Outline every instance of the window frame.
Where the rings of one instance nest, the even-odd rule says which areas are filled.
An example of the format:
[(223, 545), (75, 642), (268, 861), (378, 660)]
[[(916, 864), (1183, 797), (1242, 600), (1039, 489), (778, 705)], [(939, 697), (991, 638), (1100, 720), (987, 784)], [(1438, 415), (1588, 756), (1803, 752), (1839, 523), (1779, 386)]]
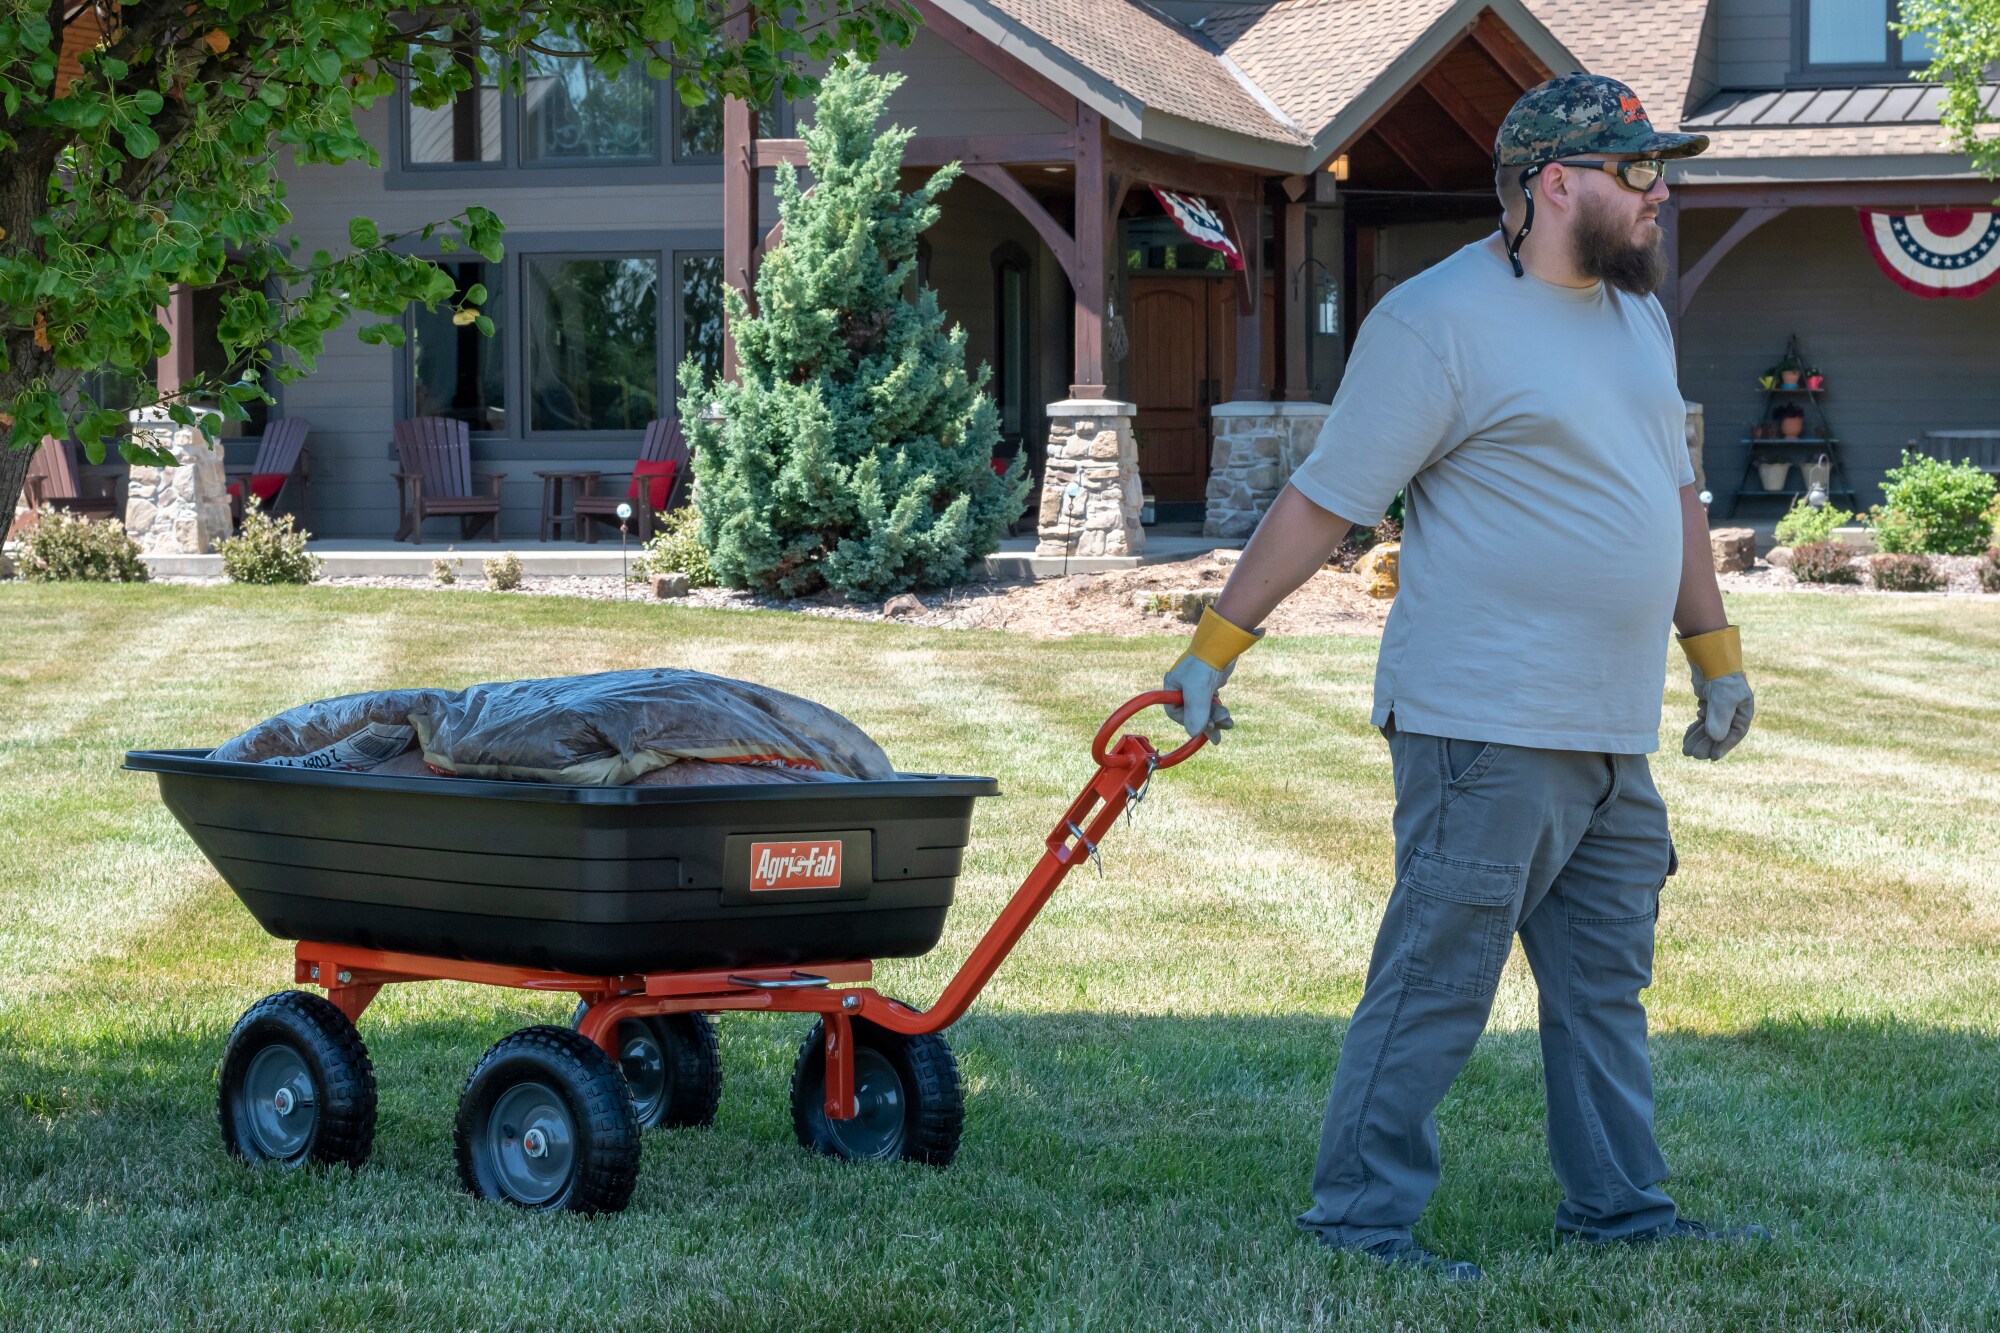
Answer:
[(1009, 271), (1018, 272), (1021, 286), (1020, 330), (1013, 331), (1018, 335), (1022, 364), (1019, 368), (1021, 393), (1018, 439), (1011, 441), (1019, 452), (1030, 452), (1036, 434), (1034, 416), (1039, 403), (1036, 371), (1035, 338), (1037, 327), (1036, 276), (1034, 255), (1011, 239), (995, 247), (989, 256), (993, 290), (994, 332), (994, 381), (1001, 391), (994, 395), (1002, 420), (1002, 438), (1006, 441), (1004, 382), (1012, 352), (1006, 326), (1006, 276)]
[[(655, 150), (651, 159), (527, 160), (522, 149), (526, 109), (522, 96), (508, 89), (500, 92), (501, 157), (493, 162), (413, 163), (407, 160), (412, 107), (407, 81), (400, 79), (390, 101), (389, 132), (384, 159), (385, 188), (394, 190), (462, 188), (468, 175), (482, 177), (482, 187), (523, 188), (558, 183), (563, 186), (680, 183), (720, 183), (722, 176), (721, 156), (705, 157), (682, 156), (679, 150), (679, 126), (684, 107), (672, 82), (648, 78), (655, 91)], [(790, 121), (790, 107), (782, 104), (773, 111), (781, 127)]]
[[(656, 344), (659, 349), (660, 414), (670, 415), (678, 390), (675, 375), (683, 355), (683, 260), (723, 254), (721, 229), (678, 229), (674, 230), (510, 233), (500, 267), (502, 301), (496, 319), (507, 336), (501, 353), (501, 377), (508, 401), (506, 431), (471, 431), (477, 457), (483, 461), (540, 460), (572, 454), (583, 457), (619, 452), (643, 439), (644, 428), (596, 431), (531, 429), (529, 416), (528, 351), (525, 325), (527, 268), (529, 260), (646, 257), (660, 263), (665, 299), (658, 301)], [(396, 349), (393, 403), (397, 420), (410, 418), (414, 411), (414, 367), (410, 337), (415, 314), (407, 310), (401, 320), (406, 336), (404, 345)], [(478, 257), (465, 250), (445, 255), (432, 242), (406, 252), (434, 262), (459, 262)]]
[(1900, 58), (1902, 39), (1889, 28), (1888, 23), (1901, 21), (1901, 0), (1885, 0), (1890, 13), (1883, 29), (1883, 60), (1879, 62), (1816, 63), (1810, 60), (1810, 12), (1813, 0), (1794, 0), (1792, 11), (1793, 55), (1789, 82), (1794, 86), (1821, 86), (1862, 85), (1886, 82), (1905, 83), (1913, 72), (1927, 68), (1929, 61), (1908, 62)]

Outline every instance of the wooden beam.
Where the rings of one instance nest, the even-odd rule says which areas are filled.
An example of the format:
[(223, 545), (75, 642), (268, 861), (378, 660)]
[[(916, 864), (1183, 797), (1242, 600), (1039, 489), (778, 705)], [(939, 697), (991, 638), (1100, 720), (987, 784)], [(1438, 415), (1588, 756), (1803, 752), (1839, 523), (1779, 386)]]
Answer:
[(1491, 10), (1484, 10), (1472, 27), (1470, 35), (1475, 44), (1524, 92), (1551, 77), (1551, 71), (1521, 45), (1511, 32), (1501, 23)]
[(1074, 288), (1081, 287), (1076, 239), (1047, 211), (1038, 199), (1004, 168), (993, 164), (973, 164), (966, 167), (965, 175), (985, 185), (1011, 204), (1036, 230), (1053, 254)]
[(1483, 156), (1490, 158), (1495, 147), (1498, 125), (1487, 125), (1471, 102), (1458, 90), (1433, 72), (1418, 85), (1460, 128)]
[(1079, 104), (1074, 96), (941, 9), (931, 0), (916, 0), (916, 7), (922, 16), (926, 28), (1019, 91), (1068, 125), (1074, 126), (1077, 122)]
[(1307, 243), (1306, 204), (1295, 199), (1283, 203), (1277, 235), (1278, 261), (1276, 291), (1277, 306), (1275, 326), (1282, 355), (1278, 397), (1290, 401), (1304, 401), (1310, 398), (1308, 359), (1307, 314), (1312, 305), (1306, 286), (1305, 266)]
[(1688, 268), (1680, 277), (1677, 294), (1677, 314), (1684, 316), (1695, 293), (1704, 280), (1733, 248), (1753, 231), (1787, 211), (1785, 207), (1754, 207), (1746, 210), (1697, 262)]
[(1711, 185), (1672, 183), (1672, 190), (1684, 209), (1703, 208), (1803, 207), (1883, 207), (1910, 208), (1993, 205), (2000, 188), (1990, 181), (1955, 179), (1926, 179), (1905, 181), (1883, 180)]
[(1313, 177), (1295, 174), (1283, 178), (1279, 183), (1288, 201), (1294, 203), (1301, 201), (1313, 188)]
[(170, 288), (168, 304), (157, 308), (156, 317), (169, 334), (170, 348), (156, 363), (157, 388), (162, 396), (171, 396), (196, 377), (196, 348), (193, 288), (185, 284), (176, 284)]
[(1106, 392), (1104, 333), (1107, 296), (1109, 232), (1106, 132), (1101, 115), (1096, 110), (1079, 106), (1074, 145), (1075, 180), (1074, 352), (1070, 398), (1102, 398)]
[[(1053, 164), (1070, 162), (1073, 137), (1068, 133), (967, 136), (915, 136), (908, 141), (902, 160), (906, 167), (936, 167), (954, 161), (969, 165), (975, 163)], [(757, 168), (770, 168), (786, 162), (801, 168), (807, 165), (806, 145), (802, 139), (758, 139), (755, 144), (754, 162)]]
[(1237, 290), (1234, 379), (1230, 391), (1231, 401), (1258, 401), (1263, 392), (1261, 383), (1263, 332), (1260, 303), (1262, 285), (1260, 201), (1224, 198), (1216, 202), (1242, 254), (1245, 266), (1236, 272)]
[(1137, 184), (1153, 184), (1163, 188), (1215, 197), (1254, 198), (1261, 194), (1262, 175), (1251, 170), (1201, 162), (1113, 137), (1106, 146), (1108, 164), (1113, 171)]
[(1433, 167), (1426, 162), (1427, 155), (1423, 145), (1393, 121), (1385, 118), (1374, 126), (1374, 131), (1399, 159), (1412, 170), (1429, 190), (1440, 191), (1444, 188), (1442, 178)]
[[(751, 311), (755, 312), (754, 281), (758, 232), (758, 182), (754, 156), (757, 128), (757, 109), (741, 98), (726, 98), (722, 110), (723, 156), (723, 253), (725, 282), (743, 296)], [(725, 379), (734, 379), (738, 367), (733, 332), (724, 320), (721, 376)], [(725, 32), (739, 41), (748, 37), (748, 16), (740, 14), (728, 21)]]

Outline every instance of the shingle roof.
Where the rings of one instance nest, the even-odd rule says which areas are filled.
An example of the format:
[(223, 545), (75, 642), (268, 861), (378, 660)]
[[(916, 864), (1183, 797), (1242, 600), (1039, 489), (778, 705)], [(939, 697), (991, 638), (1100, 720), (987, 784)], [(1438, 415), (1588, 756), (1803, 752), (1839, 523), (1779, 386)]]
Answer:
[(1217, 57), (1217, 51), (1189, 29), (1137, 0), (987, 0), (989, 7), (1029, 29), (1085, 67), (1141, 99), (1148, 107), (1194, 122), (1289, 145), (1303, 145), (1309, 138), (1265, 107)]
[(1249, 77), (1294, 121), (1311, 133), (1327, 125), (1454, 5), (1454, 0), (1281, 0), (1269, 5), (1241, 5), (1214, 12), (1198, 25), (1198, 30)]
[(1688, 110), (1686, 103), (1710, 0), (1524, 0), (1528, 8), (1591, 72), (1616, 78), (1630, 86), (1647, 108), (1649, 118), (1661, 129), (1678, 124)]

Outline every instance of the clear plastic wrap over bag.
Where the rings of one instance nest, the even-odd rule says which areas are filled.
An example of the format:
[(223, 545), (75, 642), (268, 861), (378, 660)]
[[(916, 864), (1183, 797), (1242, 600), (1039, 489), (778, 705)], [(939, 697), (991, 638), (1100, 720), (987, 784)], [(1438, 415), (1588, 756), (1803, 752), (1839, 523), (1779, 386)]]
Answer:
[[(452, 775), (579, 785), (622, 785), (690, 759), (708, 766), (749, 766), (737, 772), (675, 774), (687, 781), (758, 781), (748, 771), (766, 768), (809, 780), (893, 778), (895, 770), (884, 752), (854, 724), (820, 704), (765, 687), (699, 672), (669, 669), (641, 669), (573, 677), (480, 684), (460, 691), (406, 690), (347, 696), (289, 710), (221, 746), (211, 757), (252, 762), (309, 762), (312, 766), (370, 768), (392, 757), (386, 753), (372, 763), (334, 763), (386, 729), (407, 724), (425, 765)], [(663, 776), (646, 785), (681, 785)]]

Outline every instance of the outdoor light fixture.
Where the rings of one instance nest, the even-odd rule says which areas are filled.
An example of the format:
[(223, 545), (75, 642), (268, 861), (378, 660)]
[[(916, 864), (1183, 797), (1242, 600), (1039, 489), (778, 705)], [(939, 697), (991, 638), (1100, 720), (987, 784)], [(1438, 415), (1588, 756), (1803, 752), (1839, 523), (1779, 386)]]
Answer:
[(615, 511), (619, 523), (621, 538), (621, 600), (629, 600), (629, 569), (627, 561), (627, 543), (628, 523), (634, 512), (630, 502), (620, 502)]
[(1345, 183), (1349, 177), (1349, 159), (1347, 154), (1341, 154), (1328, 163), (1325, 169), (1337, 182)]

